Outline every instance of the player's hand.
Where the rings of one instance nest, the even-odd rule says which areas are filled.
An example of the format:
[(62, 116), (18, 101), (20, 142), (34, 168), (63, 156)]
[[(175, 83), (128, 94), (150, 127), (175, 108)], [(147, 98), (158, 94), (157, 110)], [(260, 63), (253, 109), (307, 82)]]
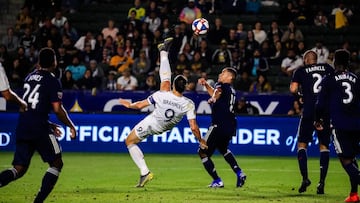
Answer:
[(20, 107), (20, 112), (24, 112), (28, 110), (27, 109), (28, 107), (26, 102), (22, 100), (19, 102), (21, 102)]
[(208, 103), (211, 104), (215, 103), (216, 101), (217, 100), (213, 97), (212, 96), (209, 100), (208, 98)]
[(59, 137), (63, 134), (62, 133), (60, 130), (60, 126), (59, 125), (54, 123), (50, 123), (50, 126), (53, 132), (55, 137)]
[(74, 126), (70, 128), (70, 137), (73, 141), (75, 139), (77, 135), (75, 127)]
[(320, 121), (316, 121), (315, 120), (314, 125), (317, 131), (318, 129), (319, 131), (323, 130), (323, 122), (321, 118)]
[(204, 78), (199, 78), (198, 80), (198, 84), (202, 85), (202, 86), (206, 85), (207, 82), (206, 81)]
[(124, 99), (121, 99), (120, 97), (119, 102), (119, 103), (127, 108), (129, 108), (130, 104), (130, 102)]
[(208, 149), (208, 147), (205, 140), (201, 138), (199, 141), (199, 147), (204, 150), (204, 149)]

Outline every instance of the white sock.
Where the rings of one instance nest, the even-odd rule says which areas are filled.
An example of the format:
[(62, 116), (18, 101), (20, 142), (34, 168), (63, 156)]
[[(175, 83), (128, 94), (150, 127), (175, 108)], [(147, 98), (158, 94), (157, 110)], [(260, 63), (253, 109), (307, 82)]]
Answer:
[(145, 161), (144, 156), (140, 148), (135, 144), (131, 144), (133, 145), (129, 145), (128, 148), (129, 153), (134, 162), (140, 170), (140, 172), (142, 176), (147, 174), (148, 172), (149, 174), (149, 170), (147, 166)]
[(168, 52), (164, 51), (160, 51), (160, 66), (159, 73), (161, 82), (166, 81), (171, 81), (171, 70), (168, 57)]

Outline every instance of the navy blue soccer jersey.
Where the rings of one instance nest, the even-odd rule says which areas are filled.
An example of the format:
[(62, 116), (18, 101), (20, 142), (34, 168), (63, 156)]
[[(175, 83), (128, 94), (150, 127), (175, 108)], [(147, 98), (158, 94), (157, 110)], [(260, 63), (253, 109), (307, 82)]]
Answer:
[(62, 90), (60, 82), (56, 79), (54, 75), (48, 71), (42, 70), (36, 70), (27, 76), (24, 82), (24, 92), (22, 97), (28, 105), (28, 110), (24, 112), (20, 113), (17, 130), (17, 138), (28, 139), (35, 138), (41, 136), (47, 136), (49, 132), (49, 122), (48, 124), (49, 114), (52, 109), (52, 102), (61, 102), (62, 98)]
[(333, 67), (328, 64), (315, 64), (313, 65), (309, 65), (298, 68), (294, 73), (293, 77), (291, 82), (295, 82), (299, 84), (301, 88), (303, 96), (303, 117), (313, 118), (315, 105), (317, 98), (317, 96), (320, 90), (320, 84), (324, 76), (328, 74), (333, 73), (334, 71)]
[(346, 130), (360, 130), (360, 88), (360, 82), (357, 76), (351, 72), (345, 71), (338, 71), (325, 77), (321, 84), (321, 90), (319, 94), (317, 106), (317, 114), (319, 118), (328, 107), (330, 110), (330, 114), (331, 122), (335, 129)]
[(215, 86), (215, 90), (221, 91), (221, 95), (219, 99), (212, 105), (212, 123), (215, 124), (222, 126), (230, 124), (229, 128), (230, 127), (232, 127), (235, 119), (234, 108), (236, 97), (236, 93), (234, 89), (230, 84), (224, 83), (216, 83)]

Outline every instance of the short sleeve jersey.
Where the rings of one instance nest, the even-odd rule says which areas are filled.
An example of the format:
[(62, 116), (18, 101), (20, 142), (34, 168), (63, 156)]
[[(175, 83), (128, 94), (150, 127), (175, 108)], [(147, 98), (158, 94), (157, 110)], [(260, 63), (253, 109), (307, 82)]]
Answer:
[(303, 97), (304, 104), (303, 105), (303, 117), (308, 118), (313, 118), (315, 109), (315, 105), (317, 98), (317, 96), (320, 90), (320, 85), (322, 78), (326, 75), (334, 72), (334, 69), (328, 64), (315, 64), (313, 65), (309, 65), (301, 67), (295, 71), (291, 82), (297, 82), (301, 86)]
[(234, 107), (236, 99), (236, 93), (234, 89), (230, 84), (224, 83), (216, 83), (214, 88), (218, 90), (216, 91), (221, 91), (221, 95), (219, 99), (212, 105), (212, 123), (221, 126), (226, 126), (230, 123), (232, 125), (228, 127), (233, 127), (232, 124), (233, 126), (235, 120)]
[(346, 72), (338, 71), (326, 77), (325, 77), (321, 85), (321, 90), (317, 104), (319, 108), (326, 108), (327, 105), (330, 110), (330, 116), (332, 125), (337, 129), (348, 130), (360, 130), (360, 82), (357, 76), (350, 72)]
[(162, 128), (163, 131), (169, 130), (173, 128), (176, 124), (180, 122), (185, 114), (186, 114), (188, 120), (195, 119), (196, 117), (195, 110), (195, 106), (192, 100), (183, 96), (180, 97), (175, 95), (169, 91), (158, 91), (151, 95), (147, 98), (148, 102), (155, 105), (154, 111), (150, 114), (159, 124)]
[(56, 79), (54, 75), (48, 71), (42, 70), (36, 70), (27, 76), (24, 82), (24, 92), (22, 97), (28, 105), (28, 110), (24, 112), (20, 113), (18, 125), (17, 130), (17, 138), (29, 139), (40, 136), (47, 136), (49, 129), (48, 118), (49, 120), (49, 114), (52, 109), (52, 103), (62, 101), (62, 90), (60, 82)]
[(0, 64), (0, 91), (4, 91), (10, 88), (7, 76), (6, 75), (5, 71), (1, 63)]

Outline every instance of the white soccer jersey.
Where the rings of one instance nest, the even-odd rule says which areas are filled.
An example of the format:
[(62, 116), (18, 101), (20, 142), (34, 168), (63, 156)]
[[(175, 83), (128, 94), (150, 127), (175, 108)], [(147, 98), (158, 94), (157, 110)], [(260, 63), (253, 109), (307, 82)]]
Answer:
[(3, 67), (1, 63), (0, 64), (0, 91), (4, 91), (10, 88), (9, 84), (8, 79), (5, 72)]
[(170, 91), (158, 91), (151, 95), (147, 98), (150, 103), (155, 105), (154, 111), (150, 114), (143, 120), (135, 126), (135, 130), (139, 138), (143, 139), (152, 134), (160, 134), (164, 132), (173, 128), (176, 124), (180, 122), (185, 114), (186, 114), (188, 120), (196, 118), (195, 110), (195, 106), (192, 100), (183, 96), (179, 97), (175, 95)]

